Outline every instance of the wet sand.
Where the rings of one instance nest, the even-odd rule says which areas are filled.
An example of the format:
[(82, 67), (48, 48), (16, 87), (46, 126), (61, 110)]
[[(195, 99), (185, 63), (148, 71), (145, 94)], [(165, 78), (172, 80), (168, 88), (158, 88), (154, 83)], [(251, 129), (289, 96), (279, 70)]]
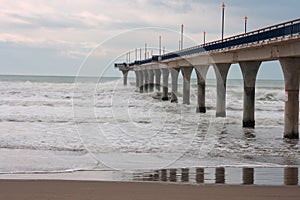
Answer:
[(168, 200), (177, 200), (181, 199), (198, 200), (206, 200), (210, 199), (219, 200), (245, 200), (249, 199), (262, 200), (275, 199), (294, 200), (299, 199), (300, 193), (300, 187), (296, 186), (253, 186), (231, 185), (190, 185), (151, 183), (129, 182), (114, 182), (92, 181), (74, 181), (52, 180), (0, 180), (0, 199), (19, 200), (19, 199), (26, 200), (58, 199), (62, 200), (71, 199), (97, 200), (101, 199), (106, 200), (151, 200), (155, 199)]

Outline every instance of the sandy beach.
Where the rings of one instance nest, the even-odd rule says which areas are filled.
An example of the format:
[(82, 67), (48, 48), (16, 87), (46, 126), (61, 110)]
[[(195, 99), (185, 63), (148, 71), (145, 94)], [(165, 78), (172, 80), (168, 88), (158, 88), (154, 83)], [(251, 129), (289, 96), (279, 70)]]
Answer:
[(95, 199), (116, 200), (151, 200), (155, 199), (170, 200), (184, 199), (195, 200), (205, 200), (210, 199), (219, 200), (230, 200), (253, 199), (260, 200), (275, 199), (294, 200), (299, 199), (300, 193), (300, 188), (296, 186), (252, 186), (230, 185), (188, 185), (166, 184), (157, 183), (121, 182), (82, 181), (44, 180), (0, 180), (0, 199), (14, 200), (17, 199), (27, 200), (56, 199), (64, 200), (71, 199), (87, 199), (91, 200)]

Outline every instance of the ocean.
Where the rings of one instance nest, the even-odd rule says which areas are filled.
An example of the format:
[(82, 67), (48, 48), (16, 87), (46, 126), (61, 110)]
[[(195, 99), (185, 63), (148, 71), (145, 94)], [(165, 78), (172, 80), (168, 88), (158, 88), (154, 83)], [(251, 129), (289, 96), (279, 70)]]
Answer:
[(123, 86), (121, 78), (89, 78), (37, 76), (9, 76), (1, 75), (0, 83), (0, 174), (16, 174), (53, 173), (83, 171), (118, 171), (118, 173), (139, 173), (153, 170), (170, 169), (222, 168), (231, 169), (253, 168), (258, 169), (273, 169), (274, 174), (278, 174), (277, 169), (298, 167), (300, 163), (300, 145), (299, 140), (283, 139), (284, 113), (284, 81), (257, 80), (255, 117), (256, 123), (255, 129), (242, 128), (243, 100), (243, 80), (227, 80), (227, 118), (215, 118), (216, 93), (215, 80), (207, 80), (206, 97), (207, 113), (203, 114), (196, 113), (197, 95), (196, 79), (191, 82), (191, 105), (182, 105), (182, 81), (180, 81), (178, 103), (164, 102), (154, 98), (155, 93), (140, 93), (136, 91), (134, 79), (130, 78), (128, 86)]

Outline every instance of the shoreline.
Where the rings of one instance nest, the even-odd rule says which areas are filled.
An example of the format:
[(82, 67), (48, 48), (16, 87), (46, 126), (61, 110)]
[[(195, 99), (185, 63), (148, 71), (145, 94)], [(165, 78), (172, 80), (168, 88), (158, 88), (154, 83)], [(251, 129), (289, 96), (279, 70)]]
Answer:
[(50, 180), (83, 181), (99, 181), (122, 182), (131, 182), (160, 183), (184, 185), (188, 184), (191, 185), (211, 185), (215, 184), (232, 185), (243, 185), (266, 186), (275, 186), (296, 185), (300, 186), (299, 176), (300, 172), (300, 167), (276, 167), (272, 168), (260, 167), (193, 167), (191, 168), (171, 168), (156, 170), (139, 170), (130, 172), (113, 170), (86, 170), (52, 173), (6, 173), (0, 174), (0, 180)]
[(132, 200), (136, 199), (143, 200), (161, 199), (165, 200), (184, 199), (194, 200), (209, 199), (219, 200), (254, 199), (258, 200), (262, 199), (266, 200), (271, 199), (275, 199), (295, 200), (299, 198), (300, 194), (299, 186), (262, 186), (234, 185), (208, 184), (196, 185), (180, 184), (158, 183), (134, 182), (91, 181), (59, 180), (22, 180), (0, 180), (0, 199), (11, 199), (9, 200), (20, 199), (36, 200), (45, 199), (58, 199), (62, 200), (71, 199), (97, 199), (114, 200), (118, 199), (123, 200)]

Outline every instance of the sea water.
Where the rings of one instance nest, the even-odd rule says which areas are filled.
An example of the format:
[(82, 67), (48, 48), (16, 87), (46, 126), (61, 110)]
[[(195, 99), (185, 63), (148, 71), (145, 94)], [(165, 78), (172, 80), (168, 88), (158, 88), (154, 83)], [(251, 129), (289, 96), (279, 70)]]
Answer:
[(274, 168), (289, 167), (297, 167), (300, 162), (300, 144), (298, 140), (283, 139), (284, 113), (284, 103), (285, 97), (283, 81), (257, 80), (255, 103), (255, 115), (256, 125), (255, 129), (242, 128), (243, 100), (243, 80), (228, 80), (227, 84), (226, 101), (227, 118), (215, 118), (216, 92), (216, 80), (207, 80), (206, 99), (207, 113), (203, 114), (196, 113), (197, 99), (197, 85), (196, 80), (192, 80), (191, 87), (191, 105), (182, 105), (182, 85), (179, 79), (178, 103), (165, 102), (154, 98), (155, 93), (141, 93), (137, 92), (134, 79), (129, 79), (129, 85), (123, 86), (121, 78), (94, 78), (23, 76), (0, 76), (0, 173), (45, 173), (84, 170), (113, 170), (126, 171), (179, 168), (212, 167), (270, 167)]

